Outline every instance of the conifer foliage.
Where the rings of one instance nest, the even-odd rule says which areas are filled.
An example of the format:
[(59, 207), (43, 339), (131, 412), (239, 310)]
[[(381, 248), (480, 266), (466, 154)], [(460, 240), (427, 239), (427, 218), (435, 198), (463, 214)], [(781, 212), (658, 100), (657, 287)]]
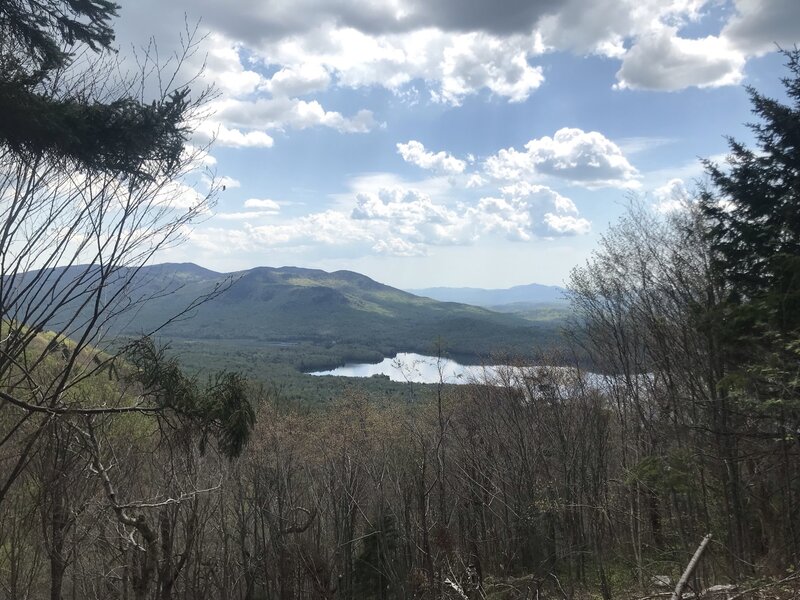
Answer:
[(756, 140), (756, 148), (750, 148), (737, 140), (729, 139), (730, 154), (724, 166), (704, 161), (712, 185), (703, 191), (701, 202), (703, 211), (709, 221), (709, 235), (714, 269), (726, 292), (719, 323), (721, 339), (726, 347), (730, 367), (737, 376), (738, 383), (757, 395), (760, 400), (783, 404), (790, 399), (798, 401), (798, 386), (792, 375), (800, 355), (796, 341), (800, 332), (800, 48), (784, 51), (789, 74), (782, 79), (786, 95), (786, 102), (771, 98), (752, 87), (747, 88), (757, 121), (749, 126)]
[(154, 166), (167, 173), (177, 165), (187, 136), (183, 123), (190, 105), (188, 88), (176, 89), (162, 97), (145, 103), (125, 88), (117, 97), (109, 97), (93, 90), (91, 85), (82, 86), (65, 76), (76, 57), (84, 53), (109, 53), (115, 36), (109, 21), (118, 14), (119, 6), (108, 0), (1, 0), (0, 5), (0, 97), (0, 141), (18, 153), (30, 158), (43, 156), (72, 160), (81, 168), (92, 170), (111, 170), (133, 177), (153, 177), (148, 170)]

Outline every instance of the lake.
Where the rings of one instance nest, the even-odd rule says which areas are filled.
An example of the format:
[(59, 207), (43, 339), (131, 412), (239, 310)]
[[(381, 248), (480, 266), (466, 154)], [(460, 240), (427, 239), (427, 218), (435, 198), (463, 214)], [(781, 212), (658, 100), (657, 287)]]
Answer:
[(465, 384), (470, 383), (475, 379), (481, 379), (486, 375), (493, 375), (498, 367), (490, 366), (466, 366), (449, 359), (439, 359), (437, 366), (437, 358), (414, 353), (398, 353), (394, 358), (385, 358), (382, 362), (375, 364), (362, 363), (358, 364), (348, 364), (330, 370), (313, 372), (310, 375), (323, 376), (369, 377), (375, 375), (387, 375), (392, 381), (403, 382), (426, 383), (439, 383), (441, 370), (441, 378), (445, 383), (456, 384)]

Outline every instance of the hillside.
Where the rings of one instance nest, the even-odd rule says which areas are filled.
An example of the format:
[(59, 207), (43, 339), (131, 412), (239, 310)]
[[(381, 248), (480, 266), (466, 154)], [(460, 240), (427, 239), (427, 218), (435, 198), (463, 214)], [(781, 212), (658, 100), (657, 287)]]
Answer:
[[(552, 338), (552, 329), (533, 325), (513, 315), (503, 315), (478, 307), (420, 297), (377, 282), (363, 275), (349, 271), (328, 272), (294, 267), (273, 268), (261, 267), (233, 274), (229, 289), (192, 312), (192, 318), (173, 323), (162, 331), (166, 337), (200, 339), (245, 340), (275, 342), (308, 342), (331, 347), (338, 344), (365, 347), (387, 354), (402, 350), (428, 352), (439, 337), (453, 353), (480, 356), (498, 350), (529, 348), (537, 339)], [(153, 288), (181, 284), (174, 293), (152, 301), (119, 333), (133, 333), (153, 326), (166, 318), (177, 307), (187, 304), (229, 276), (200, 270), (194, 265), (159, 265), (142, 274)]]
[(493, 307), (511, 304), (523, 303), (527, 304), (550, 303), (556, 303), (564, 301), (565, 295), (565, 289), (558, 286), (549, 286), (534, 283), (502, 289), (488, 289), (465, 287), (438, 287), (407, 290), (411, 293), (444, 302), (459, 302), (484, 307)]
[(223, 291), (160, 330), (159, 337), (184, 349), (191, 342), (193, 352), (202, 348), (204, 365), (218, 355), (228, 355), (231, 350), (277, 348), (282, 350), (275, 362), (288, 362), (301, 369), (340, 364), (349, 361), (376, 361), (400, 351), (430, 353), (439, 339), (450, 354), (465, 360), (477, 361), (495, 352), (531, 353), (535, 346), (556, 344), (559, 329), (556, 323), (532, 322), (511, 314), (502, 314), (479, 307), (421, 297), (393, 288), (351, 271), (328, 272), (294, 267), (261, 267), (230, 274), (217, 273), (192, 264), (161, 264), (142, 269), (136, 276), (132, 291), (132, 299), (151, 298), (108, 325), (110, 334), (130, 336), (150, 332), (219, 285)]

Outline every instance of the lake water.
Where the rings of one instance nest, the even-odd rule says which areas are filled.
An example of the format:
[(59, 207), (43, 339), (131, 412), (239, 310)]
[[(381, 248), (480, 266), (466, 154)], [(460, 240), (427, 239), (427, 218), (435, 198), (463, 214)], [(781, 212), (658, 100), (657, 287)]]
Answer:
[(414, 353), (399, 353), (393, 358), (385, 358), (382, 362), (375, 364), (348, 364), (331, 370), (312, 372), (311, 375), (324, 376), (370, 377), (374, 375), (385, 375), (396, 382), (438, 383), (441, 378), (445, 383), (458, 384), (467, 384), (476, 379), (480, 380), (486, 375), (493, 375), (498, 367), (488, 366), (466, 366), (449, 359), (441, 359)]

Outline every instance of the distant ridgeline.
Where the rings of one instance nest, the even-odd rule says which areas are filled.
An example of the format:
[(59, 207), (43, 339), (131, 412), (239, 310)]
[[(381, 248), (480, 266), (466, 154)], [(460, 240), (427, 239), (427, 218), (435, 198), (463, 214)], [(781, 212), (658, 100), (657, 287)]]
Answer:
[[(107, 334), (129, 336), (149, 333), (191, 306), (188, 311), (158, 331), (163, 340), (219, 340), (275, 343), (302, 342), (331, 348), (340, 345), (368, 348), (385, 356), (401, 351), (431, 353), (439, 339), (447, 353), (464, 357), (485, 358), (494, 353), (528, 356), (558, 343), (560, 326), (557, 320), (534, 321), (515, 314), (503, 314), (480, 307), (422, 297), (381, 284), (363, 275), (349, 271), (328, 272), (294, 267), (262, 267), (230, 274), (221, 274), (190, 263), (153, 265), (140, 270), (122, 295), (116, 293), (129, 274), (122, 272), (111, 278), (104, 291), (104, 297), (128, 309), (107, 324)], [(61, 275), (65, 285), (86, 271), (87, 266), (53, 270), (52, 276)], [(58, 327), (60, 317), (57, 313), (50, 321), (53, 328)], [(210, 298), (198, 304), (197, 299), (210, 294)]]
[(492, 307), (513, 304), (521, 305), (554, 304), (566, 302), (566, 291), (563, 287), (537, 284), (527, 284), (504, 289), (487, 289), (464, 287), (438, 287), (419, 289), (408, 289), (410, 293), (431, 298), (440, 301), (465, 303), (485, 307)]

